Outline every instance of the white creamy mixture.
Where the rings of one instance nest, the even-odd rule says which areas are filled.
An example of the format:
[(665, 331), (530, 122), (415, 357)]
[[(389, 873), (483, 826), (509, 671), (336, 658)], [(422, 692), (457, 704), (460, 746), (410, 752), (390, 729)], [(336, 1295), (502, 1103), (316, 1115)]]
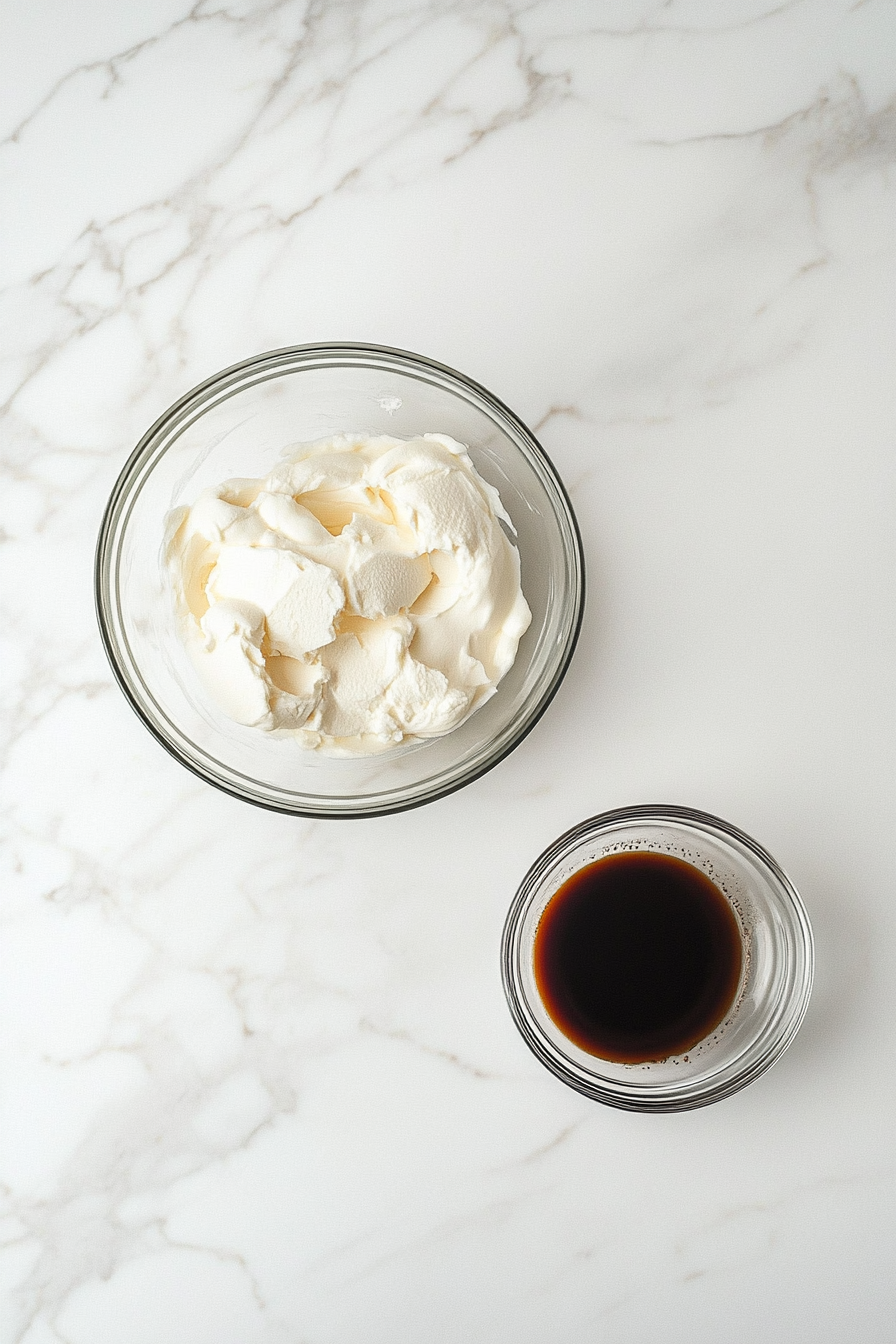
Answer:
[(451, 730), (487, 699), (510, 667), (532, 616), (521, 590), (519, 556), (498, 521), (510, 523), (495, 489), (478, 476), (464, 446), (440, 433), (412, 439), (345, 434), (298, 446), (266, 479), (234, 479), (203, 492), (192, 507), (175, 508), (167, 519), (166, 552), (184, 640), (210, 696), (236, 721), (266, 730), (291, 730), (306, 747), (337, 754), (377, 752), (408, 740), (439, 736)]

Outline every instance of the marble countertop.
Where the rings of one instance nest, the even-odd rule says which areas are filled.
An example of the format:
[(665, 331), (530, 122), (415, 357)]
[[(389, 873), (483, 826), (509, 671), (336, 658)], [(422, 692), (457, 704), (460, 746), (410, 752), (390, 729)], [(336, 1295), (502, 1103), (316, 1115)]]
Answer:
[[(33, 1), (6, 9), (0, 85), (3, 616), (6, 725), (0, 998), (0, 1344), (639, 1344), (889, 1342), (894, 1314), (894, 999), (896, 350), (896, 6), (883, 0), (207, 0)], [(589, 565), (589, 605), (578, 652), (556, 702), (516, 753), (470, 788), (411, 814), (328, 825), (259, 812), (205, 786), (172, 761), (131, 714), (105, 663), (92, 612), (92, 552), (105, 498), (136, 439), (176, 397), (216, 370), (266, 348), (336, 338), (419, 350), (483, 382), (533, 426), (570, 488)], [(790, 1052), (753, 1087), (707, 1110), (663, 1118), (615, 1112), (567, 1091), (527, 1052), (502, 999), (497, 948), (509, 900), (533, 858), (562, 830), (603, 808), (660, 800), (708, 809), (757, 836), (800, 887), (817, 931), (817, 980), (808, 1019)]]

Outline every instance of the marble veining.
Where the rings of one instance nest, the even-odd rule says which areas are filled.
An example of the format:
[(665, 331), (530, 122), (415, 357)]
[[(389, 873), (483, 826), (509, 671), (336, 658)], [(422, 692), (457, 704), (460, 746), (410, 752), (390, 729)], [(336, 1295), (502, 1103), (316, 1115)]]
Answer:
[[(347, 0), (145, 0), (125, 7), (38, 0), (11, 13), (0, 66), (0, 376), (4, 751), (0, 928), (0, 1344), (341, 1344), (345, 1341), (700, 1341), (890, 1339), (893, 1315), (892, 1002), (894, 775), (893, 451), (896, 242), (896, 7), (888, 0)], [(130, 447), (174, 398), (217, 369), (266, 348), (322, 339), (365, 340), (417, 349), (487, 384), (535, 428), (568, 484), (583, 529), (591, 584), (580, 651), (553, 707), (515, 754), (473, 787), (413, 814), (331, 825), (259, 813), (205, 787), (168, 758), (130, 713), (105, 664), (92, 615), (92, 550), (105, 501)], [(707, 807), (758, 835), (797, 880), (817, 929), (820, 974), (812, 1009), (796, 1045), (764, 1080), (724, 1104), (683, 1117), (635, 1117), (597, 1107), (558, 1085), (526, 1051), (503, 1004), (496, 954), (506, 907), (529, 864), (560, 830), (605, 807), (659, 799)]]

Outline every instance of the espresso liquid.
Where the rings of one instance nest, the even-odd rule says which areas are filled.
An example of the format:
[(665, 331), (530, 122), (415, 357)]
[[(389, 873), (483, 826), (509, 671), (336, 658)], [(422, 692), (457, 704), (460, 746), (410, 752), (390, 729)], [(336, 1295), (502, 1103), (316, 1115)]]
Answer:
[(704, 873), (683, 860), (661, 853), (621, 852), (603, 858), (575, 874), (554, 895), (543, 912), (534, 940), (534, 971), (539, 994), (551, 1018), (568, 1039), (588, 1053), (613, 1062), (637, 1064), (687, 1052), (717, 1027), (734, 1003), (743, 967), (743, 947), (737, 918), (725, 896)]

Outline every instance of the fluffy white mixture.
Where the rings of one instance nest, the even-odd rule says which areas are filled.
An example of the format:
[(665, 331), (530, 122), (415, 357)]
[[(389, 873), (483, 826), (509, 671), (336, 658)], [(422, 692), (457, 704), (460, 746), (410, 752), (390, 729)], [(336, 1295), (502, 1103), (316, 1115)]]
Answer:
[(192, 507), (175, 508), (167, 519), (166, 551), (183, 637), (208, 693), (233, 720), (265, 730), (291, 730), (305, 747), (336, 754), (377, 752), (408, 740), (438, 736), (453, 729), (490, 696), (510, 667), (532, 616), (521, 590), (519, 556), (498, 521), (510, 523), (496, 491), (476, 473), (465, 447), (442, 433), (406, 440), (385, 436), (341, 435), (298, 446), (265, 480), (234, 479), (203, 492)]

